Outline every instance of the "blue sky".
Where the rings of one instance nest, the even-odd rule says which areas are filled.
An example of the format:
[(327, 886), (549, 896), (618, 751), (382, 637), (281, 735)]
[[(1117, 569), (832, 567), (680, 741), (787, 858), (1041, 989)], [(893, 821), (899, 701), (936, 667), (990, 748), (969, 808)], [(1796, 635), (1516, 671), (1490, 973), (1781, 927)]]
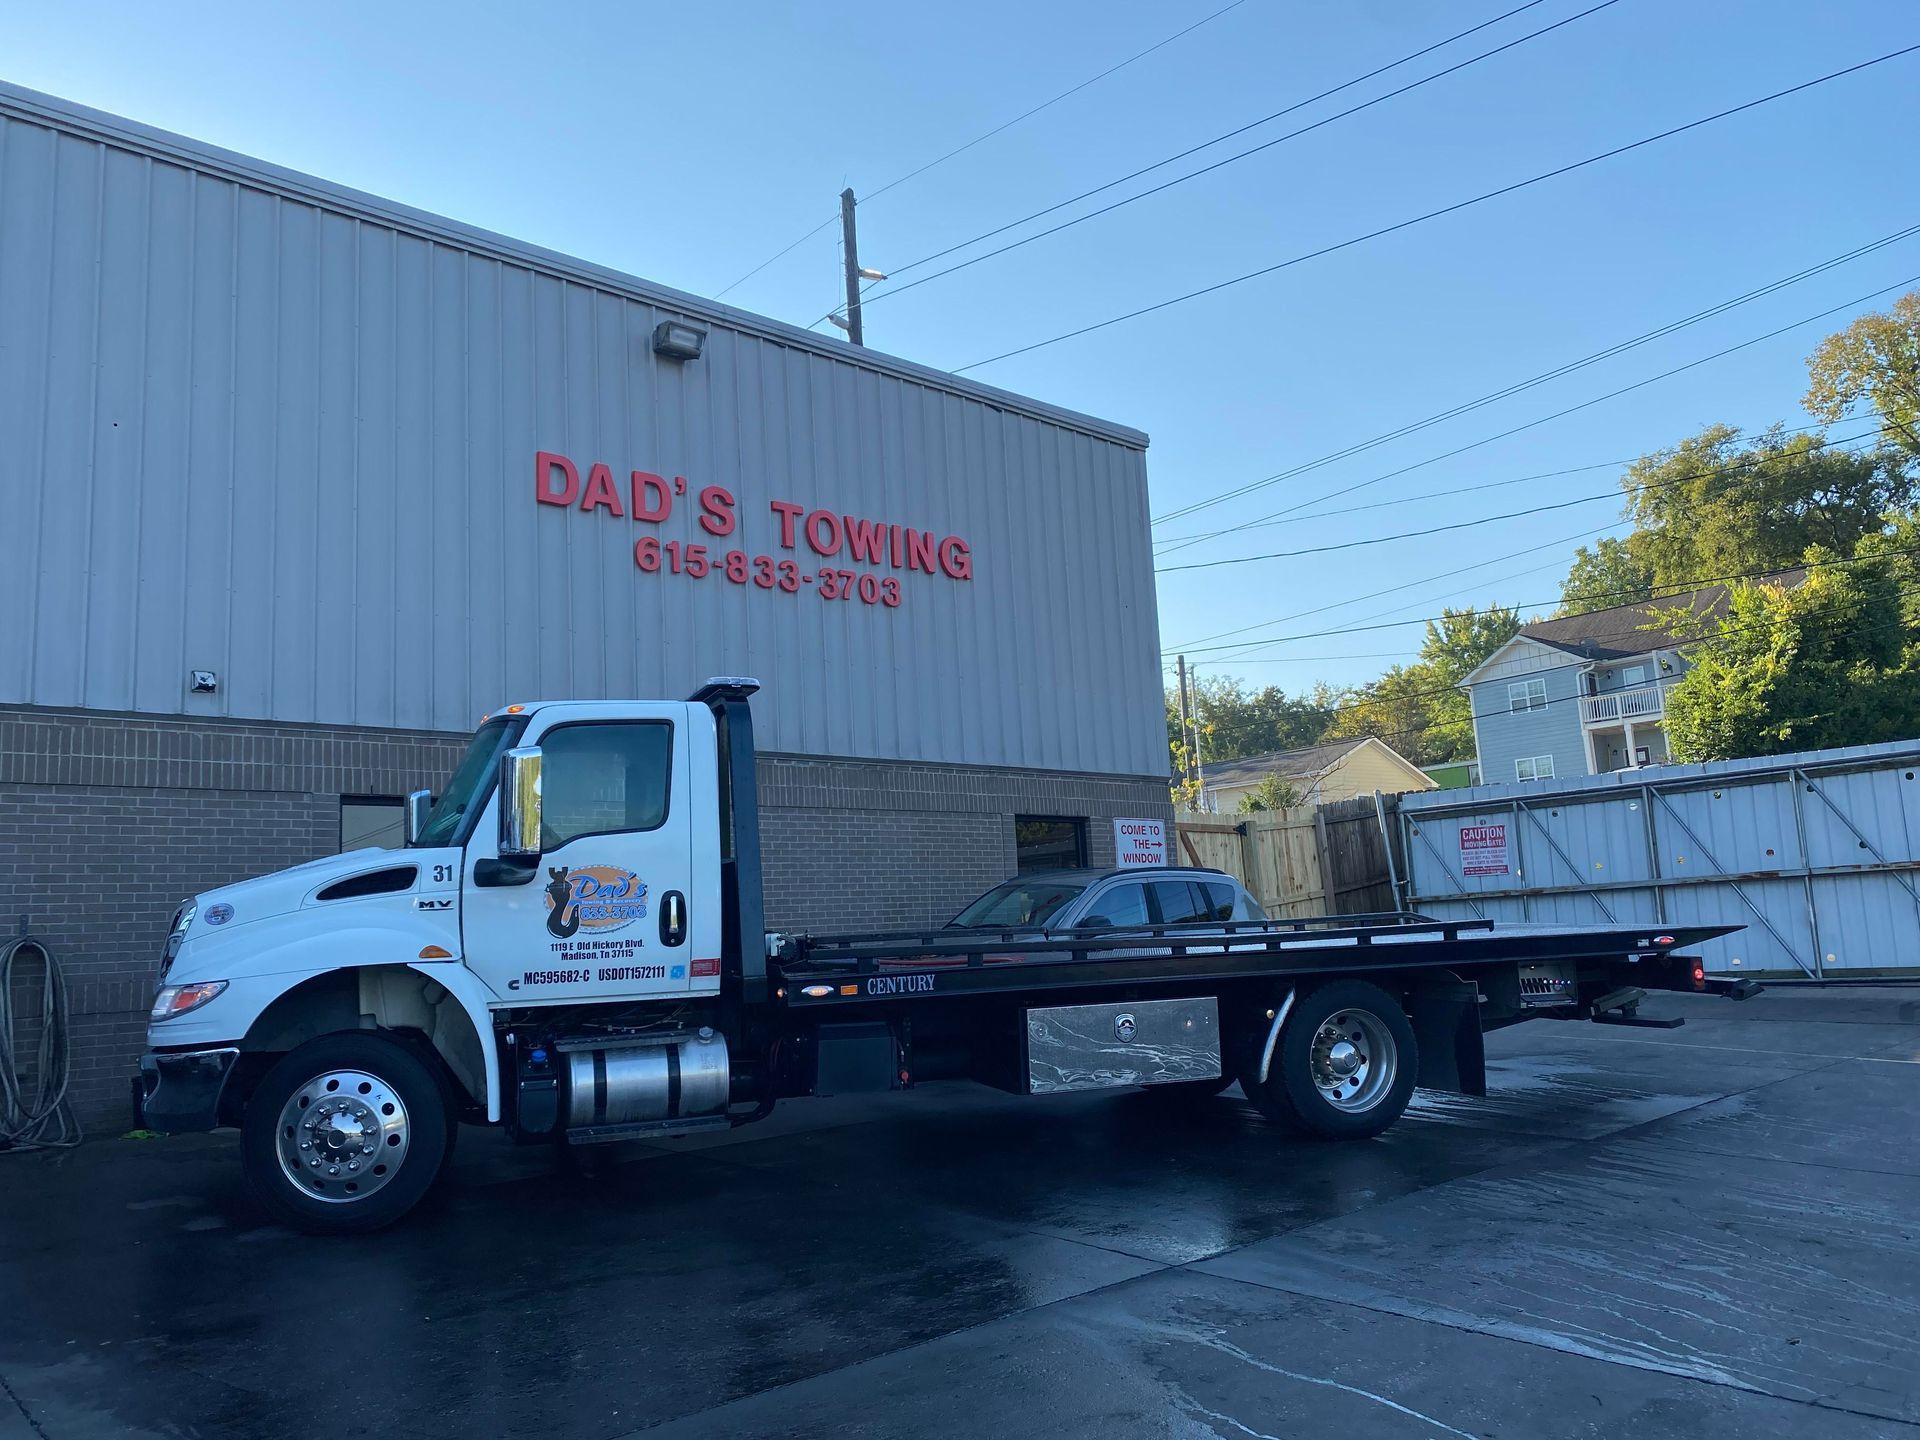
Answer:
[[(341, 7), (0, 6), (0, 76), (700, 293), (712, 295), (833, 212), (843, 184), (868, 192), (1218, 9), (1224, 0), (1156, 4), (982, 0), (961, 8), (577, 3), (542, 14), (498, 4)], [(969, 372), (977, 378), (1148, 430), (1154, 514), (1256, 481), (1624, 340), (1918, 222), (1913, 136), (1920, 133), (1920, 55), (1914, 55), (1504, 198), (1162, 312)], [(869, 344), (934, 366), (958, 367), (1479, 193), (1918, 41), (1920, 18), (1909, 0), (1621, 0), (1596, 14), (1405, 96), (1018, 251), (868, 307)], [(1520, 0), (1245, 1), (1224, 16), (862, 207), (862, 261), (889, 270), (1326, 88), (1518, 5)], [(1250, 634), (1280, 637), (1433, 613), (1445, 602), (1551, 602), (1575, 542), (1618, 516), (1613, 500), (1336, 553), (1161, 575), (1162, 638), (1216, 669), (1292, 688), (1365, 679), (1418, 645), (1417, 625), (1289, 641), (1243, 655), (1197, 649), (1220, 631), (1314, 611)], [(1419, 493), (1631, 458), (1714, 422), (1800, 424), (1805, 357), (1820, 336), (1892, 296), (1328, 504), (1392, 501), (1390, 507), (1221, 536), (1163, 563), (1334, 544), (1609, 490), (1610, 468), (1426, 501)], [(1919, 236), (1542, 387), (1160, 528), (1169, 537), (1249, 520), (1448, 451), (1920, 274)], [(743, 307), (806, 324), (838, 299), (838, 226), (831, 226), (726, 296)], [(1587, 8), (1595, 0), (1549, 0), (1476, 36), (1187, 163), (1203, 163)]]

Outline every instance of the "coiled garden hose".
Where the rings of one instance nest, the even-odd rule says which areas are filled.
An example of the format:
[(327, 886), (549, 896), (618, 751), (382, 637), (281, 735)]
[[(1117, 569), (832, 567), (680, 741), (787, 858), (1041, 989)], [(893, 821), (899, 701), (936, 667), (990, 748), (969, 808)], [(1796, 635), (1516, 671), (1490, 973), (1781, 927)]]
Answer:
[[(28, 936), (0, 944), (0, 1150), (69, 1147), (79, 1144), (83, 1134), (67, 1100), (70, 1077), (69, 1005), (63, 972), (48, 947)], [(16, 1007), (30, 1000), (35, 961), (39, 980), (38, 1031), (31, 1060), (19, 1052), (22, 1016)]]

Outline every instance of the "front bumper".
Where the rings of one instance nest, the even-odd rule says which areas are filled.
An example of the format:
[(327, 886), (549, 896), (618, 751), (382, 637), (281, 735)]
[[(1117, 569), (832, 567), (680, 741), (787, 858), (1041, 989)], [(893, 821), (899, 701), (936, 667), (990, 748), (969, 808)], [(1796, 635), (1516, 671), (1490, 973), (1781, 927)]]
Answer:
[(206, 1132), (217, 1127), (221, 1096), (239, 1055), (238, 1047), (229, 1046), (202, 1050), (169, 1052), (150, 1052), (141, 1058), (140, 1122), (145, 1128), (164, 1133)]

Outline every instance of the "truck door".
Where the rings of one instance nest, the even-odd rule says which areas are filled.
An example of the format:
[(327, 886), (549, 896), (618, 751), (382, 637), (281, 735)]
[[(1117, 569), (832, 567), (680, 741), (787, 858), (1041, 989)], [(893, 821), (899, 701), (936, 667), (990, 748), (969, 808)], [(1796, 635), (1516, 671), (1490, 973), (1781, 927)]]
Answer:
[(479, 884), (497, 857), (497, 793), (467, 845), (462, 925), (466, 962), (502, 999), (517, 1005), (562, 1001), (613, 1001), (684, 993), (690, 989), (691, 815), (698, 802), (692, 777), (684, 705), (620, 705), (618, 716), (594, 717), (589, 707), (568, 708), (567, 717), (542, 726), (539, 713), (519, 744), (542, 749), (542, 851), (532, 877), (519, 884)]

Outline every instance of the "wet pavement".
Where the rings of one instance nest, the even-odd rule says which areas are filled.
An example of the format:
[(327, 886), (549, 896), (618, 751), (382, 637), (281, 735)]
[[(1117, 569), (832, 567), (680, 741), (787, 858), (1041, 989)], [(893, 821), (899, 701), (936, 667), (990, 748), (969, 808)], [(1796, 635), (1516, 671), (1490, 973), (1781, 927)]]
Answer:
[(610, 1163), (567, 1167), (468, 1129), (450, 1183), (410, 1222), (372, 1238), (315, 1241), (265, 1223), (239, 1186), (233, 1136), (102, 1142), (62, 1156), (0, 1156), (0, 1440), (121, 1436), (617, 1436), (1026, 1437), (1359, 1435), (1369, 1437), (1920, 1437), (1920, 986), (1774, 992), (1743, 1005), (1692, 997), (1649, 1001), (1649, 1012), (1687, 1015), (1677, 1032), (1534, 1023), (1489, 1037), (1494, 1093), (1484, 1102), (1428, 1094), (1381, 1140), (1331, 1147), (1281, 1138), (1231, 1092), (1187, 1107), (1148, 1093), (1025, 1101), (959, 1085), (862, 1100), (798, 1102), (732, 1135), (624, 1149)]

